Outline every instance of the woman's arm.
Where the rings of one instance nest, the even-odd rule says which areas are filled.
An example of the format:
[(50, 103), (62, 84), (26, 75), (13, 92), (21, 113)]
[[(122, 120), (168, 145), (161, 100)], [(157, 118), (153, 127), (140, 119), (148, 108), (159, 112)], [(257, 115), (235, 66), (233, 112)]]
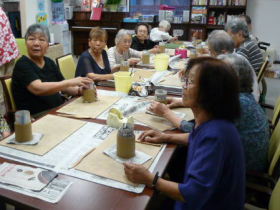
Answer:
[(57, 82), (43, 82), (40, 80), (39, 79), (35, 80), (28, 85), (27, 88), (29, 91), (35, 95), (43, 96), (46, 95), (51, 95), (56, 93), (60, 91), (64, 91), (67, 92), (68, 90), (68, 88), (75, 86), (81, 86), (86, 88), (92, 81), (91, 79), (84, 77), (77, 77), (77, 78), (66, 80), (61, 81)]
[(88, 77), (94, 81), (110, 80), (112, 80), (114, 78), (113, 75), (114, 74), (102, 74), (88, 73), (87, 76)]
[[(154, 175), (150, 172), (144, 166), (130, 163), (124, 163), (124, 167), (125, 173), (128, 179), (133, 182), (136, 183), (144, 184), (150, 187), (152, 186), (155, 175)], [(165, 180), (161, 178), (159, 178), (155, 186), (156, 189), (164, 193), (170, 197), (176, 200), (184, 201), (184, 199), (179, 190), (178, 183), (173, 182)]]

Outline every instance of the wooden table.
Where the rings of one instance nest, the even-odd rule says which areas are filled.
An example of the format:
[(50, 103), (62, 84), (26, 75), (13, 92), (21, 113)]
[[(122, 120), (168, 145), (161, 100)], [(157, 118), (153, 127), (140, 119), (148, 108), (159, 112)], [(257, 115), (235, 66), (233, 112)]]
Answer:
[[(129, 209), (138, 210), (144, 210), (154, 193), (153, 190), (146, 187), (141, 195), (122, 190), (83, 180), (65, 175), (59, 174), (59, 178), (70, 180), (74, 182), (63, 197), (57, 204), (53, 204), (34, 198), (11, 191), (3, 189), (0, 189), (0, 199), (17, 207), (20, 209), (34, 209), (61, 210), (65, 209), (66, 210), (106, 210), (111, 209), (131, 210)], [(168, 145), (164, 151), (157, 164), (154, 171), (159, 171), (160, 175), (162, 175), (175, 149), (175, 145)], [(105, 124), (105, 120), (91, 119), (89, 121)], [(0, 162), (15, 162), (0, 157)], [(136, 129), (144, 130), (142, 129), (149, 129), (144, 126), (136, 126)], [(56, 109), (49, 114), (56, 114)], [(110, 89), (109, 87), (104, 89)]]

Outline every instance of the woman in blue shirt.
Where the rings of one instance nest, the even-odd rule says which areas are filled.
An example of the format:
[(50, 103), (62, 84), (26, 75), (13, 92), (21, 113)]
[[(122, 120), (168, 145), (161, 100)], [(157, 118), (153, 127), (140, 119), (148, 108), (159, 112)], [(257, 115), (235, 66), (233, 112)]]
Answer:
[(140, 140), (144, 141), (160, 143), (163, 141), (170, 143), (174, 143), (189, 144), (183, 184), (165, 180), (153, 174), (141, 165), (125, 163), (124, 168), (127, 178), (133, 182), (145, 184), (162, 192), (174, 199), (178, 200), (174, 209), (196, 210), (203, 209), (216, 209), (239, 210), (244, 209), (245, 175), (243, 149), (237, 130), (232, 122), (239, 116), (239, 111), (238, 87), (237, 77), (231, 66), (217, 59), (209, 57), (199, 57), (189, 61), (187, 68), (186, 82), (183, 88), (183, 102), (185, 106), (191, 108), (195, 117), (195, 127), (190, 134), (183, 134), (186, 138), (180, 138), (175, 135), (162, 134), (152, 131), (145, 132), (140, 136)]
[(81, 54), (77, 65), (75, 77), (80, 76), (84, 77), (86, 76), (90, 78), (95, 81), (108, 80), (113, 79), (113, 75), (111, 74), (111, 70), (107, 54), (105, 50), (103, 49), (106, 47), (107, 37), (107, 33), (105, 30), (98, 27), (95, 27), (91, 29), (89, 36), (89, 41), (88, 43), (90, 48)]

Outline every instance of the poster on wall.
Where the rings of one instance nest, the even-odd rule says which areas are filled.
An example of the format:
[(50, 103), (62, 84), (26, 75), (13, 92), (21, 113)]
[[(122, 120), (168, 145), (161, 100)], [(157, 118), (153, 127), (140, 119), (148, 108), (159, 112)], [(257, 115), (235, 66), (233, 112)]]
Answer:
[(45, 0), (37, 0), (38, 6), (38, 10), (41, 11), (45, 11)]
[(63, 23), (65, 21), (64, 10), (64, 3), (62, 2), (52, 2), (51, 6), (52, 10), (52, 18), (53, 16), (52, 22), (55, 23)]
[(46, 12), (39, 12), (36, 16), (36, 23), (46, 25), (47, 27), (48, 23), (48, 16)]

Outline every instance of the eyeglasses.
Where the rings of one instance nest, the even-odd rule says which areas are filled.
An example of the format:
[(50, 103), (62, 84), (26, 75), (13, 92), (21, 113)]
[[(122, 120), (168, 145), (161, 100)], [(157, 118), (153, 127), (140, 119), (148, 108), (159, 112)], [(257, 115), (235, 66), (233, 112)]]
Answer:
[(189, 87), (190, 85), (194, 85), (194, 79), (190, 78), (181, 78), (182, 86), (183, 89), (185, 89)]

